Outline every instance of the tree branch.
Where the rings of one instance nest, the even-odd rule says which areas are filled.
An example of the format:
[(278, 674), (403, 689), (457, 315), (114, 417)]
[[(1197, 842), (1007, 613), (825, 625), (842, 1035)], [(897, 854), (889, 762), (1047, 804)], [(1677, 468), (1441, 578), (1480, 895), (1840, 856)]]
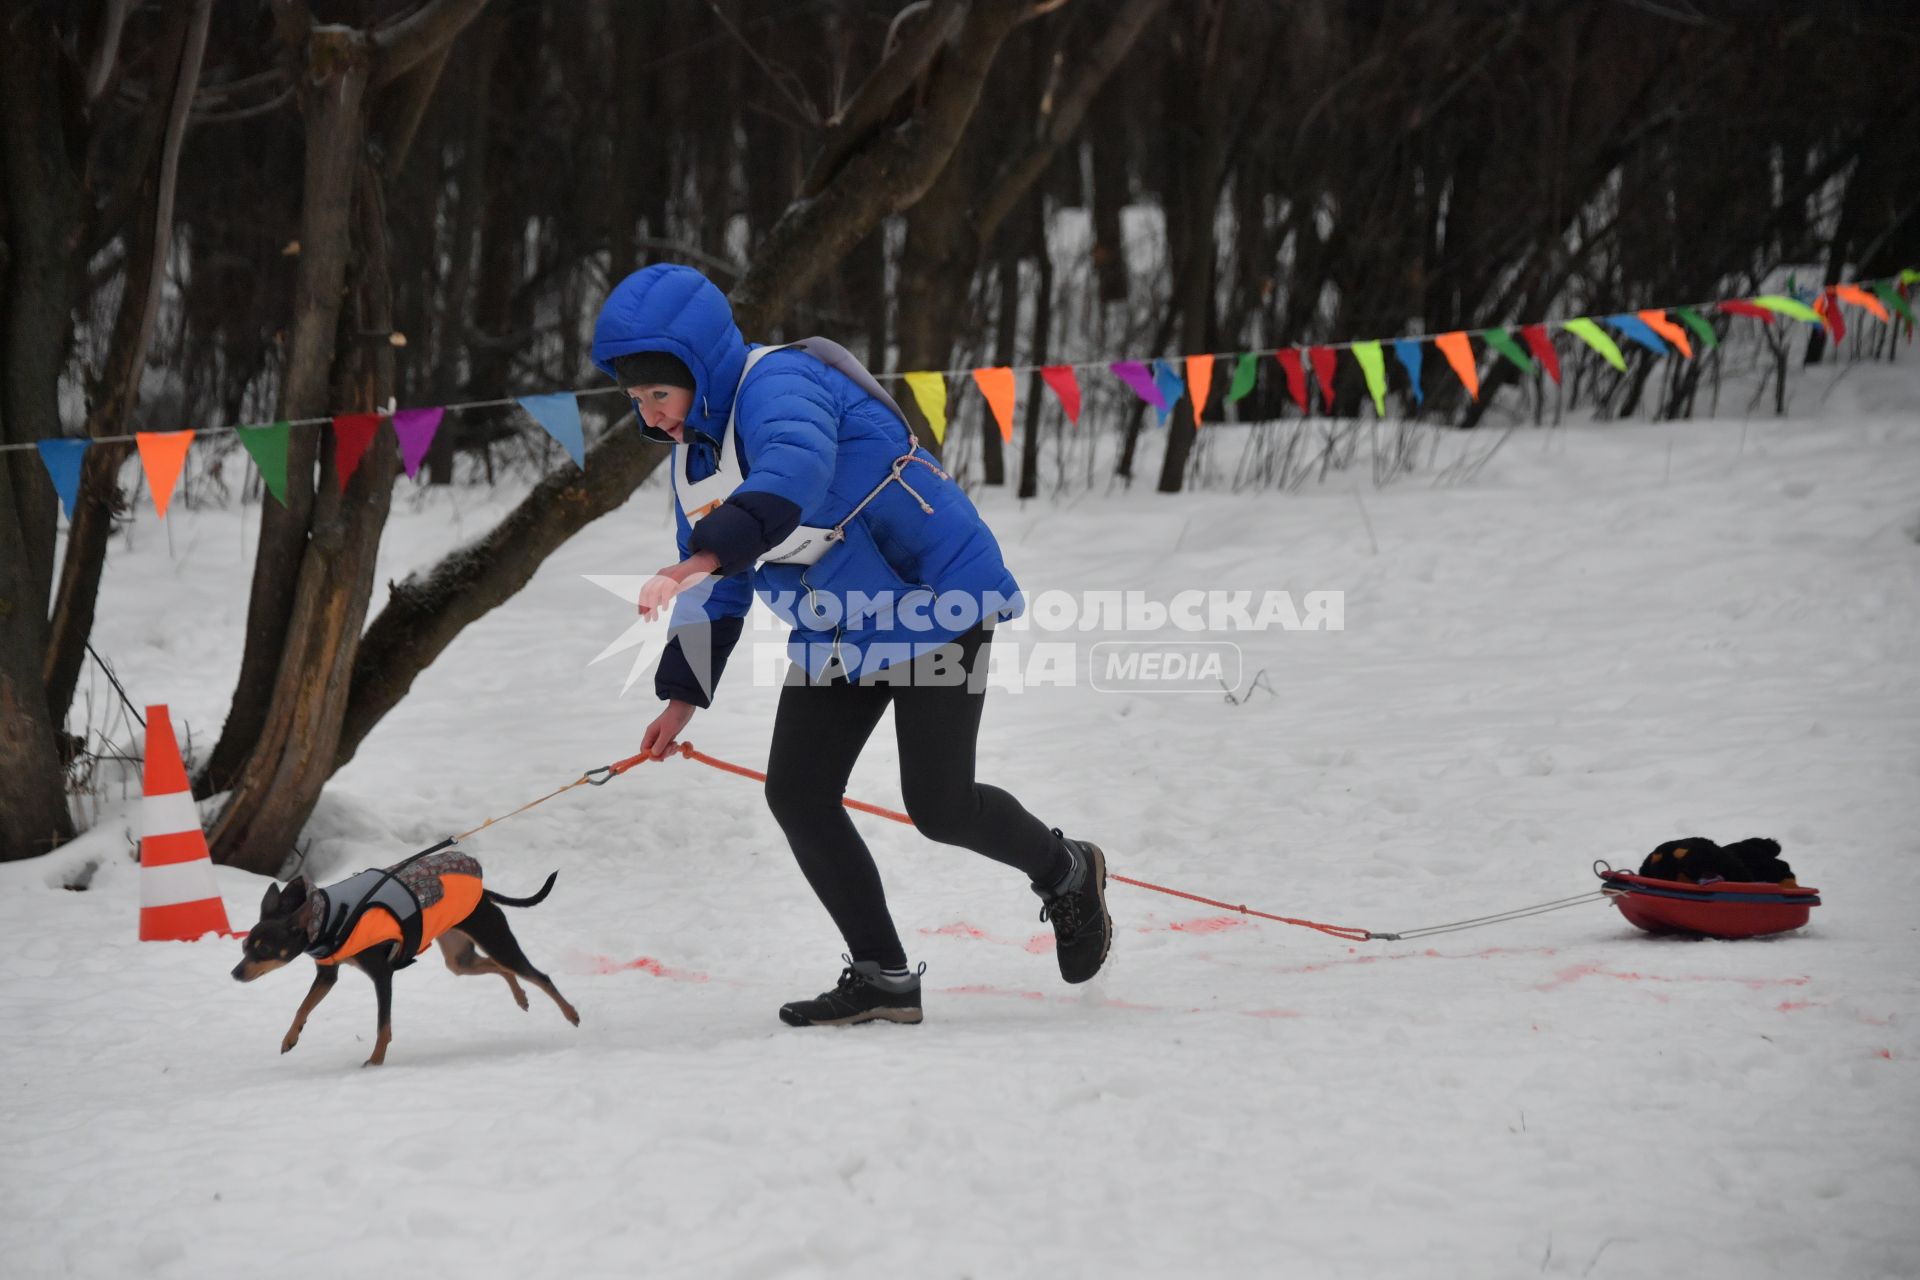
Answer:
[(390, 83), (445, 47), (484, 9), (488, 0), (430, 0), (405, 19), (373, 34), (374, 62), (371, 86), (376, 88)]
[(958, 30), (966, 8), (956, 0), (923, 0), (918, 7), (932, 10), (899, 45), (888, 49), (881, 62), (856, 91), (852, 102), (835, 114), (801, 189), (803, 198), (817, 196), (839, 172), (851, 154), (866, 142), (900, 97), (925, 70), (943, 44)]

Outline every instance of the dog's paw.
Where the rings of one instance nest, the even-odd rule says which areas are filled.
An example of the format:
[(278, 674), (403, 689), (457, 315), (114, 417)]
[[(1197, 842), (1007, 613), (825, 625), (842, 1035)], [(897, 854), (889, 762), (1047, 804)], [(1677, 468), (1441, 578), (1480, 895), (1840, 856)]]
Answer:
[(298, 1037), (294, 1035), (289, 1035), (283, 1039), (280, 1050), (283, 1055), (290, 1051), (296, 1046), (299, 1041)]

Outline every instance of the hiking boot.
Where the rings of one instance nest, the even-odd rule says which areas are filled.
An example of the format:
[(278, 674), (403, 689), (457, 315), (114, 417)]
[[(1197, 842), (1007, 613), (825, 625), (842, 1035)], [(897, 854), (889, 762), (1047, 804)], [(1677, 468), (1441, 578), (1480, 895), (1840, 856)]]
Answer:
[(922, 1019), (919, 971), (902, 978), (887, 977), (878, 961), (855, 962), (844, 956), (847, 963), (835, 987), (813, 999), (788, 1003), (779, 1010), (781, 1020), (791, 1026), (848, 1025), (872, 1021), (918, 1024)]
[(1103, 964), (1110, 947), (1112, 927), (1105, 900), (1107, 873), (1103, 851), (1093, 843), (1067, 839), (1057, 830), (1073, 859), (1074, 867), (1061, 882), (1049, 888), (1032, 886), (1043, 902), (1039, 918), (1054, 925), (1056, 953), (1061, 975), (1070, 984), (1082, 983), (1093, 977)]

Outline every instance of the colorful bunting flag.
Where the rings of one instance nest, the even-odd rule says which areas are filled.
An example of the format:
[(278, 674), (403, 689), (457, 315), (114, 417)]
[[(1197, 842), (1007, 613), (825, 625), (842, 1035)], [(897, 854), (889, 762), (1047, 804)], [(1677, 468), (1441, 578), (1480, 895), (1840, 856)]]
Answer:
[(1060, 406), (1068, 412), (1068, 422), (1079, 427), (1079, 378), (1074, 378), (1072, 365), (1049, 365), (1041, 371), (1041, 376), (1060, 399)]
[(335, 434), (335, 459), (339, 489), (343, 493), (375, 437), (381, 416), (373, 412), (335, 416), (332, 423)]
[(1579, 337), (1612, 366), (1623, 373), (1626, 368), (1624, 357), (1612, 339), (1590, 318), (1579, 317), (1565, 321), (1563, 328)]
[(1901, 316), (1911, 325), (1914, 318), (1913, 314), (1905, 298), (1890, 284), (1882, 282), (1873, 286), (1873, 291), (1886, 306)]
[(1155, 381), (1153, 374), (1144, 363), (1136, 361), (1121, 361), (1110, 364), (1110, 371), (1125, 383), (1142, 399), (1159, 410), (1163, 418), (1170, 409)]
[(1077, 427), (1082, 407), (1081, 394), (1074, 368), (1069, 365), (1044, 366), (1040, 371), (1043, 379), (1059, 399), (1071, 423)]
[(1227, 394), (1225, 403), (1232, 404), (1254, 391), (1257, 381), (1258, 357), (1254, 354), (1248, 353), (1239, 356), (1230, 388)]
[(1333, 414), (1335, 407), (1335, 378), (1337, 366), (1337, 354), (1334, 348), (1323, 346), (1308, 348), (1308, 355), (1320, 393), (1323, 412)]
[(1422, 383), (1422, 345), (1416, 340), (1403, 338), (1395, 341), (1393, 345), (1397, 360), (1407, 373), (1416, 405), (1423, 404), (1424, 395)]
[(1536, 371), (1534, 363), (1514, 340), (1504, 327), (1495, 327), (1481, 331), (1482, 340), (1518, 368), (1523, 375), (1532, 376)]
[(903, 375), (923, 415), (926, 419), (937, 443), (943, 443), (947, 422), (947, 408), (948, 394), (944, 374), (932, 371), (914, 371)]
[(288, 460), (291, 428), (289, 422), (283, 420), (267, 426), (237, 428), (240, 442), (255, 464), (270, 494), (284, 507), (287, 501)]
[(1832, 339), (1836, 342), (1843, 340), (1847, 331), (1835, 296), (1832, 290), (1827, 290), (1816, 299), (1815, 310), (1830, 331)]
[(1303, 415), (1309, 413), (1305, 375), (1299, 351), (1293, 348), (1276, 352), (1276, 358), (1284, 369), (1290, 395)]
[(1171, 362), (1158, 358), (1154, 363), (1154, 382), (1164, 401), (1164, 407), (1159, 411), (1158, 425), (1165, 426), (1173, 408), (1185, 393), (1186, 389), (1182, 378)]
[(1900, 271), (1899, 281), (1900, 285), (1909, 285), (1920, 281), (1920, 270), (1910, 268)]
[(1659, 336), (1636, 315), (1628, 314), (1617, 314), (1606, 317), (1606, 322), (1637, 343), (1658, 355), (1665, 355), (1669, 349)]
[(1890, 322), (1890, 316), (1880, 300), (1856, 285), (1842, 284), (1835, 287), (1834, 292), (1837, 297), (1867, 310), (1882, 322)]
[(69, 521), (73, 519), (84, 457), (90, 443), (87, 439), (54, 438), (37, 441), (38, 450)]
[(1717, 308), (1724, 313), (1731, 315), (1758, 319), (1771, 326), (1776, 316), (1773, 311), (1743, 300), (1727, 300), (1716, 304)]
[(1522, 327), (1521, 334), (1533, 356), (1545, 370), (1555, 384), (1560, 384), (1561, 372), (1557, 352), (1544, 324), (1537, 323)]
[(1764, 295), (1753, 298), (1752, 302), (1758, 306), (1782, 315), (1808, 323), (1821, 323), (1820, 317), (1811, 307), (1792, 298), (1779, 295)]
[(1215, 357), (1211, 354), (1189, 356), (1185, 358), (1186, 381), (1189, 390), (1195, 428), (1200, 428), (1202, 413), (1209, 397)]
[(542, 426), (553, 439), (560, 443), (577, 466), (584, 470), (585, 458), (582, 423), (576, 398), (570, 391), (550, 394), (517, 397), (518, 404)]
[(1710, 350), (1719, 346), (1719, 338), (1712, 325), (1696, 309), (1689, 307), (1674, 308), (1674, 313), (1691, 329), (1700, 342), (1703, 350)]
[(1360, 366), (1378, 417), (1382, 418), (1386, 416), (1384, 401), (1385, 389), (1384, 359), (1381, 344), (1377, 341), (1359, 341), (1352, 344), (1351, 348), (1353, 355)]
[[(391, 418), (399, 441), (404, 469), (409, 478), (414, 478), (430, 450), (445, 413), (444, 407), (398, 410)], [(576, 406), (574, 414), (574, 424), (577, 438), (579, 420)]]
[(191, 429), (171, 432), (136, 432), (136, 444), (146, 473), (153, 502), (160, 517), (165, 518), (172, 493), (184, 464), (185, 458), (195, 434)]
[(1693, 355), (1692, 346), (1685, 330), (1668, 318), (1662, 309), (1648, 309), (1637, 313), (1642, 322), (1666, 343), (1679, 349), (1685, 358), (1691, 359)]
[(1460, 330), (1436, 336), (1434, 341), (1472, 398), (1477, 400), (1479, 387), (1477, 365), (1468, 335)]
[(1003, 440), (1010, 443), (1013, 439), (1013, 418), (1016, 396), (1016, 381), (1012, 368), (1005, 366), (973, 369), (972, 377), (988, 403)]

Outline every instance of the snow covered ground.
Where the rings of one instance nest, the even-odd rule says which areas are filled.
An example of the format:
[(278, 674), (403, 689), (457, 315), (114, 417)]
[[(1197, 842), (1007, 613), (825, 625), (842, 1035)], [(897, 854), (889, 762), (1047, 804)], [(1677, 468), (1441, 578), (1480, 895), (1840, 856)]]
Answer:
[[(1586, 891), (1595, 857), (1627, 865), (1666, 838), (1773, 835), (1827, 902), (1802, 933), (1738, 944), (1650, 939), (1603, 903), (1420, 943), (1348, 943), (1115, 885), (1113, 960), (1088, 990), (1061, 986), (1030, 893), (999, 866), (864, 817), (909, 948), (928, 965), (925, 1025), (796, 1032), (775, 1021), (776, 1005), (832, 982), (840, 949), (751, 783), (680, 760), (561, 798), (471, 841), (496, 888), (527, 893), (557, 867), (553, 898), (513, 924), (583, 1015), (576, 1031), (538, 996), (523, 1015), (496, 980), (457, 980), (433, 963), (400, 976), (389, 1065), (362, 1071), (375, 1020), (367, 984), (349, 974), (288, 1057), (276, 1048), (308, 979), (304, 966), (237, 986), (236, 943), (136, 944), (135, 798), (63, 852), (0, 869), (0, 1269), (17, 1276), (311, 1276), (394, 1269), (469, 1276), (1911, 1276), (1920, 1270), (1920, 836), (1920, 381), (1911, 364), (1802, 386), (1800, 419), (1585, 426), (1516, 435), (1470, 486), (1431, 489), (1423, 475), (1365, 495), (1377, 555), (1345, 478), (1297, 495), (1096, 495), (1030, 504), (982, 500), (1027, 588), (1343, 590), (1345, 630), (1233, 636), (1276, 690), (1245, 700), (1046, 687), (991, 700), (980, 768), (1049, 820), (1104, 843), (1115, 870), (1276, 912), (1394, 931)], [(666, 506), (657, 488), (575, 540), (513, 602), (464, 634), (331, 786), (311, 829), (310, 871), (323, 880), (386, 863), (630, 752), (655, 706), (645, 681), (624, 699), (625, 657), (589, 666), (630, 615), (584, 575), (645, 572), (668, 558)], [(109, 564), (98, 643), (139, 702), (166, 702), (202, 752), (216, 737), (239, 658), (255, 512), (176, 509), (168, 530), (148, 515)], [(478, 534), (513, 498), (467, 492), (397, 500), (383, 582)], [(707, 753), (760, 765), (775, 697), (739, 658), (719, 701), (687, 735)], [(851, 784), (852, 796), (897, 806), (894, 741), (883, 726)], [(233, 923), (252, 923), (264, 880), (220, 870)], [(59, 888), (84, 863), (98, 864), (87, 893)]]

